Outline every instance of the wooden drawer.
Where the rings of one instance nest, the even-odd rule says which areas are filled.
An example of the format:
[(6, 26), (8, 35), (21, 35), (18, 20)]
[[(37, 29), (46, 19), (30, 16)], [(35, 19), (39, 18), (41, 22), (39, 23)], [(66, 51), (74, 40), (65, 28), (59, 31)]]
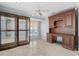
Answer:
[(74, 36), (72, 36), (64, 35), (63, 38), (63, 44), (62, 44), (64, 48), (71, 49), (69, 50), (74, 50), (75, 48), (75, 41)]

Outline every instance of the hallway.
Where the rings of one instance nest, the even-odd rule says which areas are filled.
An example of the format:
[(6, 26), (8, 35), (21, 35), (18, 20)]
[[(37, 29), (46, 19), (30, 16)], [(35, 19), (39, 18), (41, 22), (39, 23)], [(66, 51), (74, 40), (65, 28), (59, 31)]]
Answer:
[(62, 56), (60, 55), (65, 56), (74, 56), (75, 54), (75, 56), (79, 55), (79, 52), (78, 54), (79, 51), (73, 51), (63, 48), (61, 45), (54, 43), (56, 44), (51, 44), (46, 42), (45, 40), (41, 39), (37, 40), (35, 40), (31, 41), (29, 45), (20, 46), (15, 48), (3, 51), (0, 51), (0, 56)]

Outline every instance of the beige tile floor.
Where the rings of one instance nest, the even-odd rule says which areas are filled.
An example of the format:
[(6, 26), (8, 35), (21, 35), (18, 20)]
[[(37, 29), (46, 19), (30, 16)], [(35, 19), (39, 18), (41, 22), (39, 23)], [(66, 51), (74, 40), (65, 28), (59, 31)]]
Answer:
[(39, 39), (37, 40), (32, 40), (29, 45), (20, 46), (12, 49), (1, 51), (0, 52), (0, 56), (78, 56), (79, 55), (79, 51), (72, 51), (64, 48), (60, 45), (55, 43), (53, 44), (48, 43), (44, 40), (43, 39)]

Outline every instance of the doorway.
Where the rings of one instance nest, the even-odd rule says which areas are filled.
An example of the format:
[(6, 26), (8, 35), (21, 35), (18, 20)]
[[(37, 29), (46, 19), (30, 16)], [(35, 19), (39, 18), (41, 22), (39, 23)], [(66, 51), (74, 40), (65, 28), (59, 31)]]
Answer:
[(39, 39), (41, 36), (41, 23), (42, 22), (38, 21), (31, 20), (30, 23), (30, 38), (31, 40), (35, 39)]

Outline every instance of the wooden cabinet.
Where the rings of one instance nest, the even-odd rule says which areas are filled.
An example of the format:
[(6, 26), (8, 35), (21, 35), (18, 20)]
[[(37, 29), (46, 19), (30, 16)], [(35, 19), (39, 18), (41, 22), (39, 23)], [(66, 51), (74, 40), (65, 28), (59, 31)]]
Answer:
[(63, 38), (63, 42), (62, 43), (63, 47), (68, 49), (73, 50), (75, 49), (75, 41), (74, 36), (69, 35), (68, 37), (68, 35), (64, 35)]
[(47, 37), (47, 42), (51, 43), (55, 43), (56, 41), (56, 35), (54, 34), (49, 34), (48, 32)]
[(54, 27), (54, 23), (53, 22), (54, 18), (53, 17), (49, 17), (49, 28), (53, 28)]
[[(78, 29), (77, 24), (78, 26), (77, 22), (78, 18), (77, 20), (76, 15), (77, 17), (76, 12), (75, 8), (65, 11), (59, 13), (51, 16), (49, 16), (49, 34), (47, 34), (47, 41), (51, 43), (54, 42), (56, 42), (57, 37), (56, 39), (57, 35), (61, 35), (63, 37), (62, 41), (63, 40), (62, 44), (64, 48), (66, 48), (72, 50), (77, 49), (75, 48), (77, 45), (77, 40), (78, 42), (77, 36), (78, 34), (77, 27)], [(54, 33), (55, 33), (55, 34), (54, 35)], [(75, 42), (75, 40), (76, 40), (76, 41)]]

